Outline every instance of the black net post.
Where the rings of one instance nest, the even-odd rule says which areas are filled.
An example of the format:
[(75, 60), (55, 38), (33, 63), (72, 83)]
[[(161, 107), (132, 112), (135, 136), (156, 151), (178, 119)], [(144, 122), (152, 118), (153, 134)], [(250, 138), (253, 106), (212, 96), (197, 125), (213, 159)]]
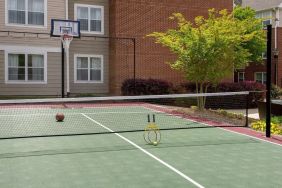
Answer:
[(266, 137), (271, 137), (271, 72), (272, 54), (272, 25), (268, 25), (267, 28), (267, 79), (266, 86), (267, 90), (266, 97)]
[(245, 122), (246, 120), (245, 124), (245, 127), (248, 127), (249, 122), (248, 124), (249, 109), (249, 96), (251, 94), (246, 95), (246, 112), (245, 119), (246, 117)]

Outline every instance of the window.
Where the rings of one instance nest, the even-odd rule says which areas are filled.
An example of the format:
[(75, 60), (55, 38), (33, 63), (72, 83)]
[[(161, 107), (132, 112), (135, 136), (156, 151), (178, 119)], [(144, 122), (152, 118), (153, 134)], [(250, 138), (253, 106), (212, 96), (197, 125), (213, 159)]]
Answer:
[(6, 81), (9, 83), (42, 83), (46, 82), (46, 68), (44, 55), (40, 54), (34, 54), (14, 53), (7, 53), (6, 74)]
[(266, 80), (267, 76), (265, 72), (259, 72), (255, 73), (255, 81), (263, 84), (266, 84)]
[(272, 24), (273, 14), (271, 10), (267, 10), (269, 11), (257, 12), (256, 17), (262, 19), (263, 19), (262, 23), (265, 29), (267, 25)]
[(267, 52), (263, 52), (262, 54), (262, 58), (265, 59), (267, 59)]
[(103, 34), (104, 32), (104, 8), (103, 6), (89, 5), (75, 4), (75, 19), (79, 21), (80, 21), (80, 26), (81, 32), (86, 32), (96, 34)]
[(78, 83), (102, 83), (103, 81), (103, 56), (97, 55), (75, 55), (75, 82)]
[(245, 72), (238, 72), (238, 82), (242, 82), (245, 81)]
[(46, 0), (6, 0), (7, 4), (7, 8), (6, 23), (9, 24), (25, 25), (38, 26), (45, 26), (46, 24), (46, 13), (47, 15), (46, 8)]

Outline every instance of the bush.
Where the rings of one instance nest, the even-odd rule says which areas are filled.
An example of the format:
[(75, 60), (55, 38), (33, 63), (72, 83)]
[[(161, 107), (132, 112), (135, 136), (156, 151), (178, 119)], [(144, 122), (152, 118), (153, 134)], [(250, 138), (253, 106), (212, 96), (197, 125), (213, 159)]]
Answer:
[(275, 99), (279, 99), (280, 97), (281, 95), (282, 97), (282, 90), (279, 86), (272, 84), (271, 89), (271, 98)]
[[(282, 117), (275, 117), (272, 119), (271, 126), (271, 133), (274, 134), (278, 135), (282, 135)], [(263, 132), (265, 132), (266, 128), (266, 122), (264, 120), (260, 120), (262, 121), (259, 121), (252, 123), (251, 127), (255, 130)]]
[(128, 79), (123, 82), (121, 90), (123, 95), (155, 95), (168, 94), (172, 93), (173, 87), (174, 86), (170, 83), (166, 81), (155, 79), (135, 79), (137, 80), (132, 79)]
[[(247, 82), (233, 83), (220, 83), (215, 87), (209, 86), (208, 91), (209, 92), (234, 92), (247, 91), (251, 91), (250, 98), (249, 96), (250, 103), (249, 101), (250, 107), (252, 107), (256, 106), (256, 102), (265, 98), (265, 89), (266, 89), (264, 85), (260, 83), (252, 81), (245, 81)], [(187, 82), (189, 83), (185, 83), (181, 84), (181, 87), (185, 88), (186, 92), (196, 92), (196, 88), (195, 83)]]

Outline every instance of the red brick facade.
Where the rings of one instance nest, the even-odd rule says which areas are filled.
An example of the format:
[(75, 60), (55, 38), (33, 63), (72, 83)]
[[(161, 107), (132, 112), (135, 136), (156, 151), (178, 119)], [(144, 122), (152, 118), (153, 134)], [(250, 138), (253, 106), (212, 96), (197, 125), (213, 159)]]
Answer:
[[(146, 35), (156, 31), (164, 31), (177, 25), (173, 22), (168, 20), (172, 13), (180, 12), (184, 14), (189, 20), (193, 21), (195, 17), (201, 15), (206, 16), (208, 12), (208, 9), (215, 8), (219, 10), (223, 9), (227, 9), (231, 10), (233, 6), (233, 0), (165, 0), (161, 1), (157, 0), (110, 0), (110, 36), (115, 37), (132, 37), (136, 38), (136, 78), (153, 78), (167, 80), (176, 83), (182, 82), (184, 80), (183, 75), (179, 74), (179, 72), (173, 71), (171, 69), (165, 62), (175, 60), (174, 56), (170, 54), (168, 50), (155, 43), (152, 38), (145, 38)], [(110, 93), (120, 93), (120, 87), (125, 78), (133, 78), (133, 66), (125, 63), (126, 59), (122, 58), (122, 51), (113, 45), (112, 44), (110, 52)], [(126, 57), (132, 60), (133, 56), (132, 46), (126, 52), (130, 51), (131, 55), (132, 56)]]
[[(281, 51), (277, 58), (272, 57), (272, 83), (273, 83), (281, 87), (282, 87), (282, 64)], [(240, 70), (240, 72), (244, 72), (245, 74), (245, 80), (248, 81), (255, 81), (255, 73), (258, 72), (266, 72), (266, 59), (265, 62), (262, 64), (258, 64), (252, 63), (244, 70)], [(278, 50), (281, 49), (282, 49), (282, 28), (278, 28), (277, 33), (277, 46)], [(236, 71), (234, 77), (235, 82), (239, 81), (238, 80), (238, 74)], [(274, 28), (273, 31), (273, 50), (274, 48), (274, 39), (275, 41), (274, 34)]]

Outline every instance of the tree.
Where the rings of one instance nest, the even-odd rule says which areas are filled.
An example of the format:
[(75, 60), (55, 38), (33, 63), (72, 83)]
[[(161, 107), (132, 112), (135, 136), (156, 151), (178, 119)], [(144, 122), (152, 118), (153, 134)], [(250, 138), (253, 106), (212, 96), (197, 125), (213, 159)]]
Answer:
[[(165, 32), (155, 32), (147, 36), (154, 37), (157, 43), (169, 48), (172, 53), (176, 54), (177, 58), (174, 62), (168, 62), (172, 69), (183, 72), (187, 80), (196, 83), (196, 89), (197, 93), (202, 93), (206, 92), (209, 85), (216, 85), (225, 78), (230, 77), (233, 73), (234, 69), (243, 68), (248, 65), (249, 62), (254, 60), (258, 61), (262, 60), (261, 54), (265, 51), (266, 35), (262, 28), (261, 20), (255, 18), (255, 15), (248, 13), (249, 9), (238, 7), (231, 14), (226, 10), (217, 11), (214, 9), (209, 10), (209, 14), (207, 18), (200, 16), (196, 17), (193, 23), (189, 22), (181, 13), (175, 13), (169, 18), (172, 20), (176, 20), (178, 24), (177, 29), (170, 29)], [(205, 98), (198, 98), (198, 105), (199, 109), (203, 109), (205, 105)]]

